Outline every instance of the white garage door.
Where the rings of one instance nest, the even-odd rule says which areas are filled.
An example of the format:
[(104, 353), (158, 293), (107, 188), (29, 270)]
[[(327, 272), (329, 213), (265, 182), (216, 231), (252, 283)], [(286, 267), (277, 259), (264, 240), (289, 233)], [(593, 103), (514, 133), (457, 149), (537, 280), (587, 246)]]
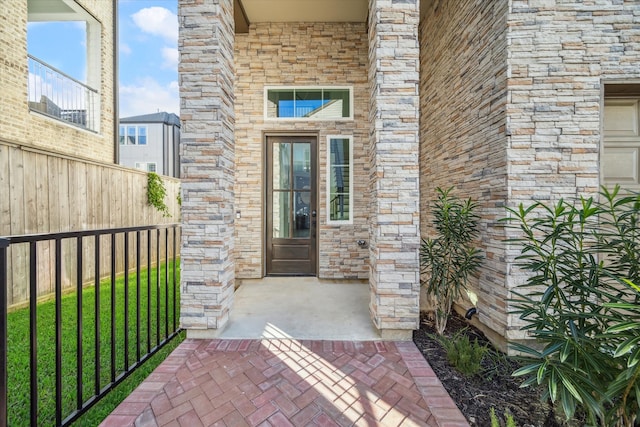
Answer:
[(639, 129), (640, 107), (640, 98), (610, 98), (605, 100), (604, 123), (604, 147), (602, 161), (604, 184), (610, 186), (617, 184), (626, 189), (640, 190), (640, 133)]

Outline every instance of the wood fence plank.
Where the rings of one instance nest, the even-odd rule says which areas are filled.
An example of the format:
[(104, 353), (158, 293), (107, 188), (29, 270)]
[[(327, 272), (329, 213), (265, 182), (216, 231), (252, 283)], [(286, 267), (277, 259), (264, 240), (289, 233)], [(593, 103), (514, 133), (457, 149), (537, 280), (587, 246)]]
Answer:
[[(69, 166), (70, 160), (62, 158), (57, 158), (58, 170), (59, 201), (60, 221), (60, 226), (62, 231), (71, 231), (70, 208), (70, 186)], [(76, 279), (77, 261), (77, 252), (75, 239), (64, 239), (61, 246), (62, 252), (61, 253), (63, 290), (74, 286)]]
[[(56, 185), (50, 182), (48, 171), (48, 156), (41, 154), (37, 154), (32, 165), (27, 170), (31, 169), (35, 172), (36, 186), (36, 211), (35, 215), (37, 222), (37, 233), (46, 233), (50, 232), (49, 213), (49, 185)], [(42, 242), (37, 244), (37, 257), (38, 287), (40, 296), (53, 292), (54, 267), (51, 263), (53, 258), (53, 253), (55, 246), (53, 242)]]
[[(10, 174), (0, 174), (0, 236), (7, 236), (11, 234), (11, 187), (10, 183), (11, 175)], [(9, 248), (7, 254), (7, 277), (8, 283), (7, 288), (8, 303), (11, 303), (12, 288), (11, 284), (13, 280), (11, 248)], [(6, 146), (0, 145), (0, 170), (9, 171), (9, 157), (11, 148)]]
[[(11, 214), (10, 203), (11, 199), (10, 182), (10, 174), (0, 174), (0, 236), (6, 236), (11, 234), (10, 230), (11, 222)], [(5, 171), (9, 170), (9, 151), (14, 149), (6, 146), (0, 145), (0, 170)]]
[[(25, 225), (24, 220), (24, 173), (23, 154), (22, 150), (16, 149), (10, 150), (9, 163), (10, 186), (11, 226), (10, 234), (24, 234)], [(7, 290), (9, 304), (19, 303), (26, 300), (27, 296), (28, 271), (28, 249), (27, 245), (21, 244), (19, 245), (12, 245), (11, 255), (12, 267), (12, 276)]]

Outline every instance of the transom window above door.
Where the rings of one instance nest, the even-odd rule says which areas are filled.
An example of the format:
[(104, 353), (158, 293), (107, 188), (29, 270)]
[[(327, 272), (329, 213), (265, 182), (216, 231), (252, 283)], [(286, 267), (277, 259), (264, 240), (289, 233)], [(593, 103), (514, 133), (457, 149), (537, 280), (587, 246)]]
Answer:
[(265, 98), (264, 115), (266, 119), (326, 120), (353, 120), (353, 106), (352, 87), (343, 86), (329, 87), (314, 87), (265, 87)]

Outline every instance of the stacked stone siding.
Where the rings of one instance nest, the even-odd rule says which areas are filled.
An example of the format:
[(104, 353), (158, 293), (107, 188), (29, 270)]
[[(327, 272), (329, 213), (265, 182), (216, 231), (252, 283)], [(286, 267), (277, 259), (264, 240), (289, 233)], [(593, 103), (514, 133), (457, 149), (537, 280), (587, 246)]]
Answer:
[[(318, 134), (318, 240), (319, 278), (363, 279), (368, 277), (368, 250), (357, 246), (357, 239), (368, 240), (367, 217), (368, 162), (365, 149), (368, 132), (367, 76), (366, 72), (367, 56), (366, 28), (364, 24), (348, 23), (254, 23), (247, 34), (237, 34), (235, 47), (236, 77), (235, 89), (236, 101), (236, 186), (235, 209), (241, 213), (241, 218), (236, 220), (236, 240), (243, 243), (236, 245), (236, 271), (239, 278), (261, 278), (264, 272), (264, 249), (265, 241), (264, 218), (265, 133), (290, 132)], [(353, 86), (354, 120), (264, 120), (264, 87), (266, 86)], [(327, 224), (327, 210), (326, 201), (327, 135), (353, 135), (354, 183), (353, 223), (346, 225)]]
[(190, 337), (205, 337), (226, 325), (233, 300), (235, 277), (233, 256), (234, 252), (234, 184), (235, 180), (234, 145), (233, 45), (234, 41), (233, 0), (204, 0), (197, 2), (180, 2), (178, 12), (181, 31), (179, 36), (182, 135), (181, 140), (182, 214), (183, 219), (181, 265), (181, 325), (187, 329)]
[(419, 0), (369, 0), (369, 62), (368, 75), (370, 95), (369, 123), (370, 201), (370, 279), (371, 295), (370, 308), (373, 321), (384, 337), (401, 330), (399, 337), (418, 327), (419, 313), (419, 268), (418, 251), (420, 239), (418, 134), (419, 130), (419, 45), (418, 40)]
[(101, 60), (100, 85), (96, 88), (100, 95), (100, 132), (95, 134), (38, 114), (29, 112), (28, 99), (27, 22), (27, 0), (2, 1), (0, 5), (0, 85), (2, 92), (0, 99), (0, 138), (7, 142), (23, 146), (38, 148), (57, 153), (109, 163), (114, 162), (113, 107), (113, 56), (114, 52), (113, 41), (112, 2), (99, 0), (78, 0), (77, 2), (96, 18), (101, 24), (101, 37), (100, 56)]
[[(508, 80), (507, 131), (510, 135), (508, 149), (508, 176), (509, 204), (514, 206), (521, 202), (529, 205), (533, 199), (553, 201), (562, 198), (571, 199), (581, 195), (591, 195), (597, 192), (600, 184), (601, 116), (603, 109), (603, 83), (637, 81), (640, 77), (640, 4), (636, 1), (591, 1), (563, 2), (512, 1), (508, 21), (507, 43), (509, 47)], [(523, 338), (515, 316), (510, 322), (506, 337), (510, 339)], [(508, 277), (508, 286), (513, 287), (524, 280), (523, 274), (513, 269)], [(507, 258), (511, 264), (518, 248), (511, 248)]]
[[(479, 296), (478, 305), (479, 319), (484, 325), (503, 335), (508, 323), (505, 302), (509, 292), (504, 284), (507, 267), (505, 261), (504, 232), (497, 220), (505, 216), (504, 204), (507, 198), (507, 137), (505, 133), (506, 115), (505, 116), (507, 64), (506, 20), (508, 5), (506, 0), (462, 0), (454, 2), (433, 2), (422, 12), (421, 33), (421, 143), (420, 154), (421, 176), (421, 221), (423, 237), (432, 236), (434, 231), (430, 209), (437, 195), (435, 189), (455, 186), (455, 194), (461, 197), (471, 197), (479, 203), (479, 212), (482, 216), (480, 245), (486, 256), (479, 278), (472, 278), (471, 288)], [(469, 302), (461, 301), (466, 308)]]

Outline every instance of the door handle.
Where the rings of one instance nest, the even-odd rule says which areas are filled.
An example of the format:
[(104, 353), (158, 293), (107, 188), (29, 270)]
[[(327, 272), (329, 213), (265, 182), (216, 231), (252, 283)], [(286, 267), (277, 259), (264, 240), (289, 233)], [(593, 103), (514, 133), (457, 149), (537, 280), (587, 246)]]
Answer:
[(317, 215), (317, 214), (316, 210), (313, 210), (311, 214), (314, 219)]

